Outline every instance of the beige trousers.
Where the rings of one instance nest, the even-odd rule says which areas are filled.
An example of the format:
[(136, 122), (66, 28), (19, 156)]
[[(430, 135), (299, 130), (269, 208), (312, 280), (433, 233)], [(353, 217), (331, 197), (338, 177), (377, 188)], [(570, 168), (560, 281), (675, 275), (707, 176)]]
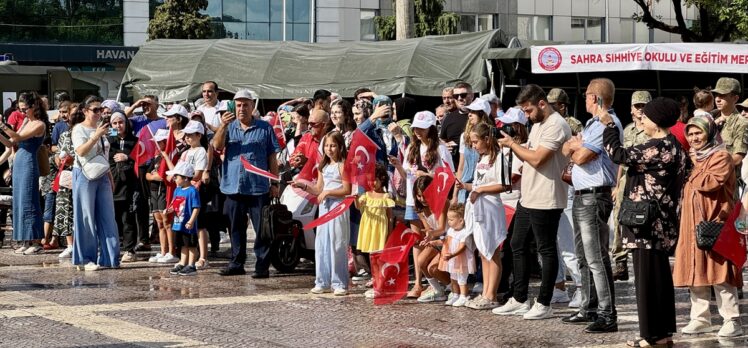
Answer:
[[(739, 320), (740, 314), (739, 315), (737, 288), (728, 284), (720, 284), (718, 285), (713, 285), (719, 314), (721, 315), (725, 322), (732, 319)], [(690, 291), (691, 304), (690, 319), (697, 320), (711, 324), (711, 314), (709, 308), (711, 292), (710, 291), (711, 286), (701, 286), (697, 287), (689, 287)]]

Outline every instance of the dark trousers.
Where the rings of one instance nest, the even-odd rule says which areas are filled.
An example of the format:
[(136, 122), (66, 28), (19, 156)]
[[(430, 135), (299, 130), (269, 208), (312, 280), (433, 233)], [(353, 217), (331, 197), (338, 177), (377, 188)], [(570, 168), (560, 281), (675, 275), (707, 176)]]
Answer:
[(506, 296), (511, 296), (513, 291), (510, 280), (513, 273), (513, 254), (511, 244), (514, 226), (514, 217), (509, 224), (506, 240), (502, 243), (500, 258), (502, 266), (502, 271), (498, 289), (498, 293), (505, 293), (504, 298), (509, 298)]
[(636, 248), (632, 250), (633, 257), (638, 317), (639, 323), (640, 337), (652, 342), (672, 335), (676, 330), (676, 319), (674, 293), (674, 289), (668, 254), (661, 250)]
[[(261, 235), (261, 212), (263, 207), (269, 204), (269, 194), (253, 196), (236, 194), (238, 195), (227, 195), (224, 207), (224, 213), (228, 218), (230, 222), (230, 231), (232, 251), (232, 256), (228, 268), (243, 268), (246, 261), (247, 253), (246, 249), (247, 243), (247, 235), (248, 219), (252, 221), (253, 229), (258, 237)], [(256, 258), (255, 273), (268, 273), (270, 264), (269, 255), (270, 245), (265, 243), (259, 238), (255, 238), (254, 245), (254, 251)]]
[(514, 283), (513, 296), (516, 301), (523, 303), (527, 301), (532, 253), (529, 252), (530, 243), (533, 236), (537, 244), (538, 252), (541, 256), (542, 263), (541, 284), (537, 301), (549, 307), (558, 270), (557, 230), (562, 209), (529, 209), (518, 203), (514, 217), (514, 229), (512, 239), (510, 244), (514, 255), (513, 260)]
[(119, 234), (122, 238), (122, 244), (121, 251), (134, 252), (134, 249), (137, 244), (138, 238), (137, 230), (135, 224), (135, 213), (130, 211), (130, 202), (125, 200), (126, 201), (114, 201), (115, 214), (115, 218)]
[[(140, 166), (138, 169), (140, 190), (140, 194), (138, 198), (137, 207), (135, 214), (135, 223), (137, 227), (137, 240), (141, 243), (148, 245), (150, 244), (150, 236), (151, 232), (150, 223), (150, 217), (151, 207), (149, 207), (150, 190), (148, 182), (145, 178), (145, 175), (147, 171), (147, 166)], [(155, 231), (155, 235), (158, 236), (158, 230), (155, 222), (152, 224)]]

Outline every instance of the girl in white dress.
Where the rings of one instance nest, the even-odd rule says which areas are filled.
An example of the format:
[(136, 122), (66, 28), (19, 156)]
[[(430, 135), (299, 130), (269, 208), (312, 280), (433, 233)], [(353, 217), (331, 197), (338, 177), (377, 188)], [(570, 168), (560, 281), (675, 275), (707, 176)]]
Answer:
[(483, 293), (471, 301), (465, 306), (475, 309), (490, 309), (498, 306), (496, 295), (502, 270), (499, 249), (506, 237), (507, 231), (504, 208), (500, 195), (505, 189), (501, 183), (502, 175), (508, 172), (505, 159), (499, 147), (493, 134), (495, 128), (486, 124), (479, 124), (470, 131), (471, 145), (480, 153), (480, 159), (475, 170), (474, 180), (472, 184), (457, 183), (470, 192), (465, 207), (466, 228), (472, 232), (476, 247), (481, 257), (483, 277)]
[(471, 231), (465, 228), (465, 222), (464, 218), (465, 208), (464, 204), (458, 203), (449, 207), (447, 222), (449, 227), (443, 245), (439, 267), (440, 270), (449, 272), (451, 281), (452, 292), (449, 297), (445, 305), (450, 305), (456, 307), (462, 307), (467, 303), (469, 296), (469, 291), (467, 285), (468, 276), (475, 273), (475, 262), (473, 237)]

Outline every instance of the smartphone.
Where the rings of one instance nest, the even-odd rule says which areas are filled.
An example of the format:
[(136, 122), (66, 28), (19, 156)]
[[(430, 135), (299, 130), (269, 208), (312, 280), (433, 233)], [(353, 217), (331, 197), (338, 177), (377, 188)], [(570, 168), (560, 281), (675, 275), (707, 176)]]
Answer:
[(227, 111), (233, 114), (237, 113), (236, 112), (235, 103), (235, 101), (231, 100), (227, 102)]
[(116, 129), (112, 127), (110, 127), (109, 130), (109, 136), (116, 136), (118, 133)]

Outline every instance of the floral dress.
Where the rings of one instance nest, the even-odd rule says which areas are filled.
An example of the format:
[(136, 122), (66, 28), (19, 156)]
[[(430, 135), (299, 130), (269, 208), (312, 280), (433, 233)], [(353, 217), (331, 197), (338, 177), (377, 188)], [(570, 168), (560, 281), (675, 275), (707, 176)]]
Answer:
[(616, 164), (628, 166), (624, 191), (624, 196), (634, 201), (649, 200), (658, 201), (660, 208), (650, 228), (632, 228), (622, 225), (622, 242), (625, 248), (632, 249), (637, 248), (654, 249), (672, 252), (677, 242), (679, 221), (678, 216), (680, 195), (685, 177), (685, 155), (680, 145), (674, 136), (670, 134), (663, 138), (652, 138), (641, 144), (624, 148), (621, 142), (618, 128), (605, 128), (603, 136), (605, 149), (609, 156)]
[[(73, 225), (72, 192), (73, 191), (60, 185), (55, 202), (56, 206), (53, 231), (56, 236), (63, 237), (72, 235)], [(69, 130), (61, 133), (59, 140), (59, 152), (61, 157), (74, 155), (71, 137), (71, 131)], [(66, 168), (70, 171), (69, 164)]]

